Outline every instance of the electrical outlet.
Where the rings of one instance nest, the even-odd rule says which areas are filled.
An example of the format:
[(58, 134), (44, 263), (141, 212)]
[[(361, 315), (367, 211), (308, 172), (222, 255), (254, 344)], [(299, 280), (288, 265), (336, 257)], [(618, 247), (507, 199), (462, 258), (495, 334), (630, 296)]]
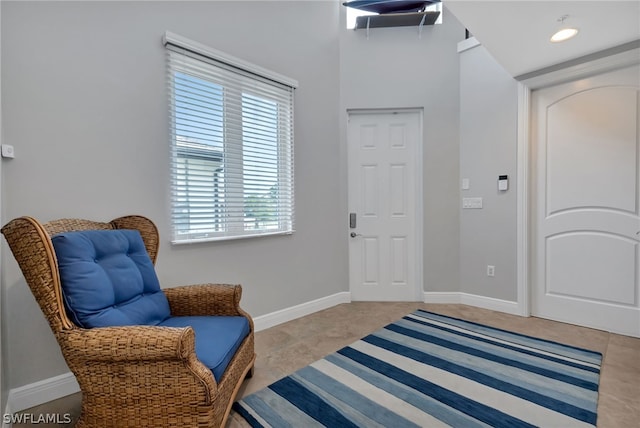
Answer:
[(496, 276), (495, 275), (495, 266), (491, 265), (487, 265), (487, 276), (492, 277)]

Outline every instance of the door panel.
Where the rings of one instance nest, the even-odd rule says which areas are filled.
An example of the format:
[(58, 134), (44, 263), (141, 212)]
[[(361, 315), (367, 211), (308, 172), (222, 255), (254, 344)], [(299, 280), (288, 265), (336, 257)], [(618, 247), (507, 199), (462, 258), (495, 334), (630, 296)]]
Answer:
[(407, 301), (420, 300), (422, 288), (418, 262), (421, 258), (421, 247), (417, 224), (417, 214), (421, 206), (421, 197), (418, 193), (418, 183), (420, 179), (419, 146), (421, 139), (421, 112), (415, 111), (350, 113), (348, 126), (349, 182), (349, 211), (357, 216), (357, 227), (349, 230), (355, 235), (349, 238), (350, 270), (350, 286), (353, 300)]
[(406, 180), (406, 165), (402, 164), (398, 165), (390, 165), (389, 179), (390, 209), (390, 216), (397, 218), (406, 216), (407, 201), (406, 188), (407, 187)]
[(362, 215), (365, 217), (373, 218), (377, 217), (379, 210), (379, 182), (380, 182), (377, 165), (361, 165), (360, 167), (362, 171), (362, 180), (361, 184), (362, 194), (361, 198), (362, 204)]
[(547, 215), (566, 209), (577, 209), (587, 207), (603, 207), (634, 213), (637, 205), (637, 180), (636, 173), (637, 155), (636, 122), (637, 108), (637, 91), (627, 87), (601, 87), (571, 95), (554, 103), (547, 108)]
[(618, 235), (595, 232), (571, 232), (549, 237), (547, 241), (546, 255), (547, 271), (547, 294), (551, 296), (564, 296), (578, 298), (593, 302), (612, 302), (627, 305), (635, 305), (637, 294), (635, 284), (635, 260), (637, 256), (637, 242)]
[(379, 266), (380, 256), (378, 243), (378, 239), (374, 237), (366, 237), (362, 239), (362, 246), (363, 252), (361, 264), (363, 268), (363, 284), (370, 286), (375, 286), (379, 285)]
[(640, 337), (640, 288), (639, 281), (640, 253), (637, 233), (640, 229), (639, 202), (640, 174), (638, 155), (640, 114), (639, 109), (639, 70), (638, 66), (532, 92), (533, 131), (532, 135), (533, 151), (533, 235), (532, 311), (534, 315)]
[(391, 278), (392, 284), (399, 286), (406, 286), (408, 283), (407, 260), (408, 255), (407, 252), (407, 241), (406, 237), (391, 237), (390, 247), (391, 251)]

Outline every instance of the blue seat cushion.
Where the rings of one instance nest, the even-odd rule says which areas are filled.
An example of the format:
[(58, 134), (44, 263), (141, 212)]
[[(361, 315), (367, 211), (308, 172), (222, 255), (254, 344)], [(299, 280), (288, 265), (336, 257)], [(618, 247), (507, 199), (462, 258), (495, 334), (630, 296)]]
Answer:
[(195, 350), (197, 358), (212, 371), (216, 381), (220, 381), (229, 363), (235, 354), (242, 342), (247, 336), (250, 330), (248, 320), (241, 316), (182, 316), (178, 317), (170, 317), (158, 325), (170, 327), (184, 327), (191, 326), (195, 333)]
[(78, 326), (86, 328), (131, 325), (157, 325), (170, 316), (170, 310), (168, 302), (160, 287), (153, 264), (150, 259), (140, 234), (137, 230), (93, 230), (64, 233), (53, 236), (52, 240), (59, 266), (64, 303), (70, 317)]

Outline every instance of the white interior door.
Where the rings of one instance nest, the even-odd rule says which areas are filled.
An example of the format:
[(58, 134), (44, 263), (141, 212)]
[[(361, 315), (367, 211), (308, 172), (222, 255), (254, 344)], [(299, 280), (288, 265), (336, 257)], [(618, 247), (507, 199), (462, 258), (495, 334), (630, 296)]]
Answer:
[(350, 284), (352, 300), (385, 301), (410, 301), (421, 300), (422, 235), (419, 223), (422, 208), (421, 185), (421, 172), (422, 110), (383, 112), (350, 112), (348, 126), (348, 181), (350, 218), (354, 218), (355, 224), (349, 225)]
[(640, 229), (639, 110), (640, 69), (635, 66), (593, 77), (532, 92), (532, 133), (534, 178), (532, 272), (532, 315), (640, 337), (640, 257), (638, 233)]

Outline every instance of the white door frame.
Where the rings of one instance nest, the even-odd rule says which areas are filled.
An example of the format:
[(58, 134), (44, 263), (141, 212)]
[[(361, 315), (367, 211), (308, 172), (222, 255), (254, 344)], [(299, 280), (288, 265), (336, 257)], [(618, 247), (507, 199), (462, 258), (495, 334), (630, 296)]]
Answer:
[(531, 284), (530, 245), (532, 240), (530, 219), (531, 199), (531, 183), (530, 160), (531, 143), (530, 139), (531, 113), (530, 109), (531, 95), (532, 90), (539, 89), (635, 65), (640, 64), (640, 48), (637, 47), (626, 51), (572, 66), (518, 82), (518, 114), (517, 137), (517, 284), (517, 313), (522, 316), (531, 316)]
[[(424, 162), (423, 157), (424, 135), (424, 108), (420, 107), (409, 107), (407, 108), (383, 108), (361, 109), (347, 109), (347, 123), (351, 115), (362, 114), (387, 114), (395, 112), (410, 113), (417, 113), (420, 119), (419, 124), (419, 143), (416, 148), (416, 161), (415, 166), (416, 170), (415, 201), (415, 213), (416, 217), (415, 226), (417, 238), (415, 248), (415, 279), (416, 277), (414, 294), (415, 301), (424, 302), (423, 268), (424, 264), (423, 259), (424, 252), (423, 245), (424, 238), (423, 227), (424, 222), (423, 215), (424, 196), (423, 193), (423, 168)], [(345, 239), (350, 240), (349, 234), (351, 230), (346, 219), (345, 221)], [(348, 159), (347, 161), (347, 169), (350, 167)], [(350, 277), (349, 289), (351, 290), (351, 279)], [(349, 196), (347, 192), (347, 201)], [(349, 144), (348, 137), (347, 144)]]

